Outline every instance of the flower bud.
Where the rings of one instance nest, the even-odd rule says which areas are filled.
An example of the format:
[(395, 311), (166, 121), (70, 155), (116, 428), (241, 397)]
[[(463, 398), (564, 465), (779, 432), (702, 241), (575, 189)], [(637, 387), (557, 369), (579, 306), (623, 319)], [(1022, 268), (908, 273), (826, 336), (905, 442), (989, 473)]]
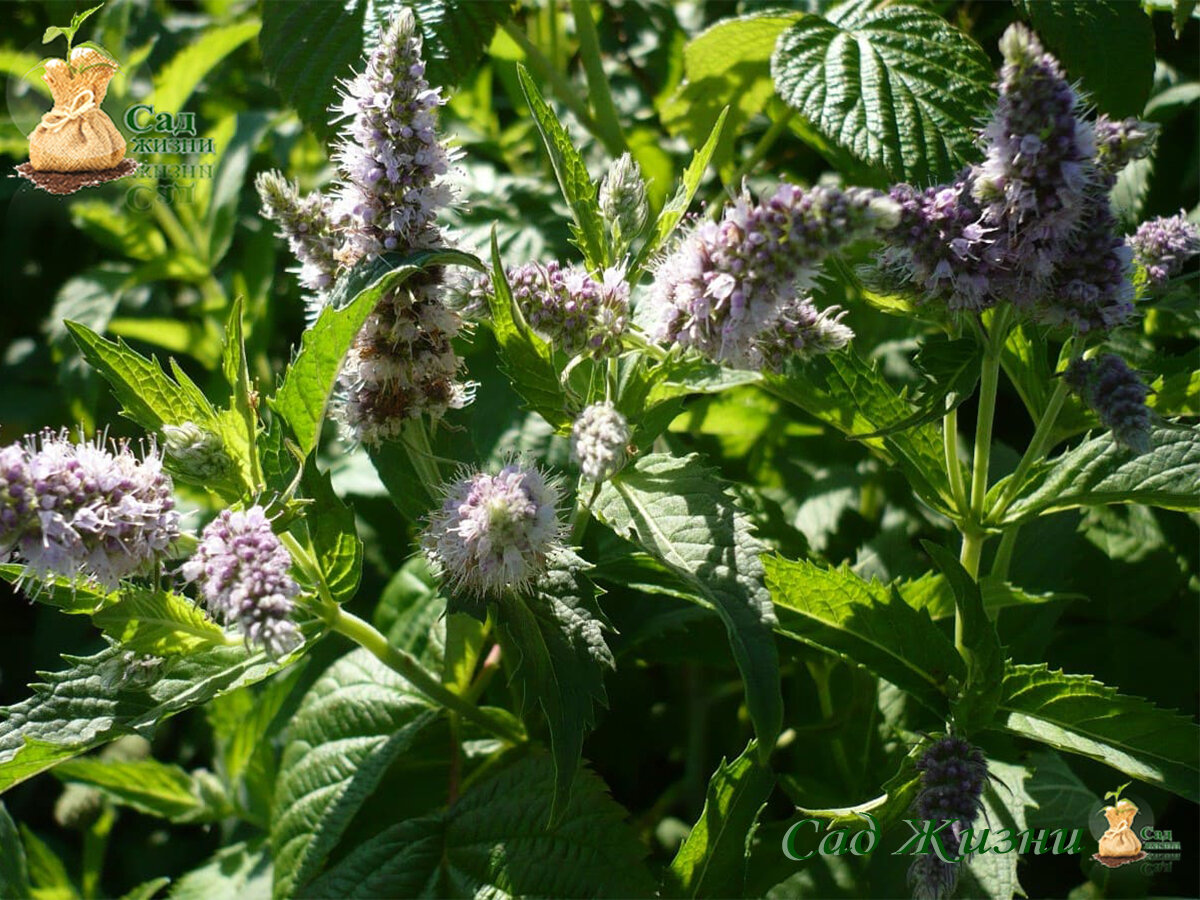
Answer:
[(645, 185), (640, 168), (629, 153), (625, 153), (612, 162), (601, 184), (599, 192), (599, 205), (619, 254), (635, 239), (639, 236), (648, 221), (649, 211)]
[(584, 477), (593, 482), (603, 481), (615, 474), (624, 464), (631, 435), (627, 420), (611, 403), (596, 403), (585, 408), (575, 422), (572, 431), (570, 449), (572, 459), (579, 467)]
[(1071, 388), (1111, 431), (1117, 442), (1139, 454), (1149, 451), (1150, 439), (1151, 413), (1145, 402), (1150, 390), (1120, 356), (1107, 354), (1086, 360), (1080, 358), (1071, 364), (1063, 376)]
[(219, 435), (205, 430), (195, 423), (187, 422), (179, 426), (163, 425), (165, 455), (180, 476), (202, 482), (206, 482), (225, 473), (232, 467), (233, 461), (225, 451), (222, 439)]

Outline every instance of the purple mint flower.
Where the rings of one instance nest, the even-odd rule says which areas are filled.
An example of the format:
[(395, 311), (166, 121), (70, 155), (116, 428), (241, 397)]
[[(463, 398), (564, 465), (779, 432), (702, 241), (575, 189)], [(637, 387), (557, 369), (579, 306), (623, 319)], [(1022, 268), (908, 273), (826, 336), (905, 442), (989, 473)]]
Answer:
[(442, 506), (430, 516), (421, 542), (430, 561), (455, 588), (479, 597), (497, 597), (507, 590), (520, 591), (528, 588), (546, 569), (548, 556), (560, 547), (562, 528), (557, 518), (558, 488), (536, 468), (510, 463), (497, 474), (474, 473), (448, 486)]
[(877, 191), (855, 188), (843, 190), (821, 186), (805, 189), (783, 182), (771, 197), (754, 204), (746, 193), (725, 209), (721, 222), (701, 221), (658, 266), (649, 297), (656, 319), (656, 337), (698, 350), (710, 359), (738, 368), (777, 368), (789, 353), (819, 353), (844, 346), (853, 335), (833, 309), (819, 312), (807, 294), (824, 256), (842, 246), (898, 223), (899, 204)]
[(1093, 124), (1097, 166), (1104, 182), (1110, 188), (1115, 183), (1117, 175), (1131, 161), (1148, 157), (1153, 151), (1160, 129), (1158, 125), (1133, 118), (1114, 120), (1101, 113)]
[(340, 391), (334, 410), (349, 439), (372, 445), (397, 438), (405, 421), (425, 414), (437, 420), (449, 410), (465, 407), (474, 399), (474, 384), (457, 380), (463, 364), (451, 343), (461, 330), (461, 317), (441, 300), (442, 273), (436, 270), (414, 277), (401, 286), (386, 293), (353, 342), (339, 377)]
[(1181, 271), (1188, 260), (1200, 253), (1200, 227), (1188, 221), (1182, 209), (1178, 215), (1170, 217), (1161, 217), (1143, 222), (1127, 241), (1137, 262), (1145, 268), (1149, 282), (1157, 287)]
[(945, 862), (932, 853), (917, 855), (908, 872), (908, 882), (911, 889), (913, 900), (947, 900), (952, 897), (959, 880), (959, 864)]
[(445, 102), (438, 88), (432, 88), (424, 77), (425, 65), (421, 57), (422, 43), (412, 12), (402, 8), (383, 32), (362, 73), (343, 84), (341, 103), (333, 110), (349, 118), (333, 155), (341, 174), (333, 208), (333, 221), (348, 230), (349, 247), (357, 258), (372, 257), (386, 251), (441, 243), (434, 224), (438, 211), (454, 199), (444, 179), (454, 158), (436, 134), (437, 108)]
[(114, 442), (109, 450), (100, 438), (93, 442), (71, 443), (66, 430), (57, 433), (47, 430), (23, 443), (0, 448), (0, 552), (14, 551), (30, 577), (43, 581), (55, 576), (69, 580), (80, 577), (114, 591), (122, 578), (147, 572), (166, 555), (179, 533), (179, 518), (172, 494), (172, 480), (163, 470), (160, 454), (153, 442), (140, 461), (125, 442)]
[[(578, 266), (564, 268), (552, 260), (548, 264), (530, 263), (506, 269), (506, 274), (515, 302), (532, 328), (568, 354), (590, 352), (598, 358), (619, 351), (621, 335), (626, 331), (629, 309), (629, 287), (621, 270), (613, 268), (604, 271), (598, 280)], [(476, 291), (491, 290), (490, 280), (476, 286)]]
[(224, 510), (205, 527), (195, 554), (183, 565), (182, 573), (186, 580), (197, 584), (199, 594), (208, 611), (225, 624), (235, 623), (248, 642), (260, 645), (273, 657), (283, 656), (298, 647), (302, 640), (298, 628), (290, 618), (299, 587), (289, 572), (292, 560), (289, 553), (274, 533), (262, 507), (255, 506), (243, 511)]
[(595, 482), (600, 482), (610, 477), (621, 468), (625, 461), (631, 434), (627, 420), (611, 403), (596, 403), (585, 408), (576, 420), (572, 429), (570, 444), (571, 459), (578, 465), (585, 479)]
[(1150, 390), (1120, 356), (1107, 354), (1090, 359), (1077, 359), (1068, 368), (1063, 376), (1072, 390), (1097, 414), (1102, 424), (1110, 429), (1116, 442), (1139, 454), (1147, 452), (1150, 447), (1151, 412), (1145, 402)]
[[(332, 223), (329, 198), (315, 192), (301, 197), (297, 186), (289, 181), (278, 171), (260, 173), (254, 182), (261, 199), (263, 215), (277, 224), (280, 236), (286, 239), (292, 252), (300, 263), (299, 280), (304, 287), (319, 294), (328, 291), (333, 285), (338, 268), (338, 256), (342, 239)], [(319, 305), (310, 303), (310, 313), (317, 313)]]

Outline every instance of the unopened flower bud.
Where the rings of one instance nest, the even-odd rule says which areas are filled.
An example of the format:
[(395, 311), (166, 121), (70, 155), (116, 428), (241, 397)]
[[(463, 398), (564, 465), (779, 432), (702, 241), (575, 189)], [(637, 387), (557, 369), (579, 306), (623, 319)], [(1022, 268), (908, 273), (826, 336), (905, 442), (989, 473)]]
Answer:
[(1139, 454), (1144, 453), (1150, 449), (1151, 412), (1145, 402), (1150, 391), (1135, 371), (1131, 370), (1121, 357), (1110, 353), (1087, 360), (1081, 359), (1072, 362), (1063, 376), (1071, 388), (1111, 431), (1117, 442)]
[(70, 783), (66, 785), (55, 803), (53, 814), (57, 824), (64, 828), (80, 830), (85, 830), (99, 818), (104, 809), (104, 797), (98, 789), (82, 784)]
[(574, 423), (571, 438), (571, 458), (579, 467), (584, 477), (592, 482), (600, 482), (614, 475), (624, 464), (631, 435), (627, 420), (611, 403), (598, 403), (586, 407)]
[(601, 211), (620, 252), (642, 232), (648, 220), (649, 210), (645, 185), (640, 168), (629, 153), (625, 153), (612, 162), (601, 184), (599, 192), (599, 203)]
[(173, 469), (184, 478), (205, 482), (226, 472), (232, 467), (233, 461), (225, 450), (221, 437), (191, 422), (186, 422), (181, 426), (163, 425), (164, 449), (167, 460), (173, 464)]

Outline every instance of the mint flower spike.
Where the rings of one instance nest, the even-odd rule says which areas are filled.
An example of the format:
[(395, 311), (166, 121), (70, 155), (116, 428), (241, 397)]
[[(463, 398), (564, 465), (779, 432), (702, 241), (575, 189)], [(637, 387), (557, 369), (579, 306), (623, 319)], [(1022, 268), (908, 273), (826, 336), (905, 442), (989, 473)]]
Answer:
[(858, 188), (840, 189), (822, 186), (806, 189), (783, 182), (770, 197), (755, 204), (746, 192), (725, 208), (720, 222), (702, 220), (658, 263), (648, 300), (656, 322), (656, 338), (694, 349), (710, 359), (736, 368), (777, 370), (788, 356), (821, 354), (845, 346), (853, 336), (837, 308), (818, 311), (807, 292), (814, 282), (821, 262), (831, 251), (878, 231), (896, 226), (901, 209), (894, 200), (877, 191)]
[(1190, 259), (1200, 254), (1200, 227), (1188, 221), (1185, 213), (1182, 209), (1179, 214), (1171, 217), (1159, 217), (1142, 223), (1127, 242), (1136, 261), (1144, 267), (1149, 281), (1153, 286), (1160, 286), (1170, 278), (1179, 273)]
[(175, 508), (172, 479), (163, 471), (161, 456), (153, 440), (147, 443), (139, 460), (126, 441), (106, 442), (103, 437), (73, 444), (66, 430), (55, 432), (48, 429), (22, 443), (0, 448), (0, 553), (14, 552), (29, 577), (42, 582), (57, 577), (73, 581), (79, 578), (113, 591), (125, 577), (149, 573), (167, 554), (179, 534), (179, 516)]
[(546, 571), (550, 555), (562, 547), (563, 527), (558, 518), (559, 488), (537, 468), (513, 461), (494, 475), (481, 472), (467, 474), (445, 488), (443, 505), (429, 516), (421, 543), (431, 564), (454, 587), (475, 597), (495, 599), (509, 592), (524, 592)]
[(439, 210), (455, 199), (444, 179), (456, 157), (436, 135), (437, 109), (447, 101), (424, 77), (425, 65), (421, 55), (422, 42), (411, 10), (401, 9), (386, 27), (363, 72), (340, 85), (341, 101), (332, 111), (348, 120), (332, 154), (340, 173), (331, 215), (336, 225), (347, 229), (347, 263), (392, 250), (406, 250), (443, 243), (434, 223)]
[[(292, 252), (300, 263), (299, 280), (304, 287), (319, 294), (332, 288), (338, 269), (338, 253), (342, 238), (333, 225), (329, 198), (317, 192), (301, 197), (298, 187), (276, 171), (262, 172), (255, 178), (255, 186), (261, 198), (263, 216), (277, 223), (279, 236), (286, 239)], [(310, 314), (319, 311), (319, 304), (310, 304)]]
[[(532, 328), (570, 356), (587, 352), (598, 359), (620, 351), (622, 337), (628, 326), (630, 293), (624, 270), (610, 267), (595, 277), (580, 266), (562, 267), (556, 260), (544, 264), (533, 262), (505, 269), (515, 302)], [(467, 295), (468, 302), (481, 311), (486, 308), (486, 302), (479, 302), (492, 291), (490, 278), (480, 280)]]
[(1114, 440), (1139, 455), (1150, 450), (1150, 431), (1153, 415), (1145, 402), (1151, 390), (1122, 358), (1112, 353), (1089, 359), (1076, 359), (1063, 374), (1068, 385), (1099, 418), (1102, 424), (1111, 430)]
[(573, 424), (570, 442), (571, 459), (578, 465), (584, 478), (593, 482), (601, 482), (615, 474), (625, 463), (631, 438), (631, 432), (626, 418), (609, 402), (593, 404), (585, 408)]
[(302, 641), (299, 630), (290, 617), (294, 610), (294, 597), (300, 593), (300, 587), (290, 575), (291, 556), (275, 534), (263, 508), (254, 506), (242, 511), (224, 510), (203, 530), (197, 552), (183, 565), (182, 574), (187, 581), (194, 582), (204, 606), (224, 624), (235, 624), (248, 642), (261, 646), (273, 657), (280, 657), (297, 648)]

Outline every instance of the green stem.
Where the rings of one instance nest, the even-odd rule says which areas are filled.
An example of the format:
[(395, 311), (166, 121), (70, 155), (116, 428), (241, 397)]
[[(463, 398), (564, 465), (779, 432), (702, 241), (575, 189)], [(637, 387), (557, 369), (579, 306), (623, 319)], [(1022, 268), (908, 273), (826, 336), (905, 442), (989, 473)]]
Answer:
[[(807, 666), (817, 688), (818, 699), (823, 721), (829, 721), (835, 719), (835, 713), (831, 688), (831, 678), (834, 661), (824, 656), (816, 660), (809, 661)], [(830, 744), (836, 765), (848, 788), (854, 787), (855, 782), (841, 735), (835, 736)]]
[[(972, 523), (977, 525), (983, 522), (988, 484), (990, 456), (995, 407), (998, 391), (1000, 362), (1000, 350), (1003, 340), (1002, 332), (998, 328), (991, 336), (982, 364), (981, 383), (976, 428), (970, 499), (970, 510)], [(996, 316), (998, 326), (1000, 316)]]
[(84, 900), (92, 900), (100, 895), (100, 881), (103, 871), (109, 836), (115, 820), (115, 815), (106, 803), (102, 815), (85, 831), (83, 838), (81, 892)]
[(628, 150), (628, 145), (620, 125), (618, 114), (610, 92), (608, 80), (603, 68), (599, 43), (589, 4), (584, 0), (570, 0), (576, 29), (580, 44), (580, 52), (587, 78), (591, 102), (600, 136), (610, 154), (616, 156)]
[[(973, 579), (978, 579), (980, 561), (983, 547), (986, 537), (984, 532), (969, 529), (963, 532), (960, 556), (960, 562)], [(961, 623), (956, 618), (956, 635), (960, 629)]]
[(392, 646), (383, 634), (366, 621), (337, 606), (330, 616), (329, 623), (332, 629), (363, 647), (430, 699), (492, 734), (514, 744), (522, 744), (525, 738), (505, 723), (488, 717), (476, 707), (445, 687), (442, 683), (426, 672), (417, 659), (408, 652)]
[(1001, 538), (992, 566), (991, 575), (1002, 581), (1007, 580), (1017, 536), (1020, 529), (1020, 525), (1014, 525), (1004, 532)]
[(576, 93), (568, 80), (516, 24), (510, 20), (504, 22), (502, 27), (525, 54), (527, 61), (537, 76), (549, 84), (558, 97), (589, 132), (602, 140), (600, 128)]
[(962, 475), (962, 469), (958, 452), (958, 422), (957, 407), (947, 410), (943, 420), (943, 432), (945, 459), (952, 495), (959, 513), (965, 516), (967, 509), (967, 496)]

